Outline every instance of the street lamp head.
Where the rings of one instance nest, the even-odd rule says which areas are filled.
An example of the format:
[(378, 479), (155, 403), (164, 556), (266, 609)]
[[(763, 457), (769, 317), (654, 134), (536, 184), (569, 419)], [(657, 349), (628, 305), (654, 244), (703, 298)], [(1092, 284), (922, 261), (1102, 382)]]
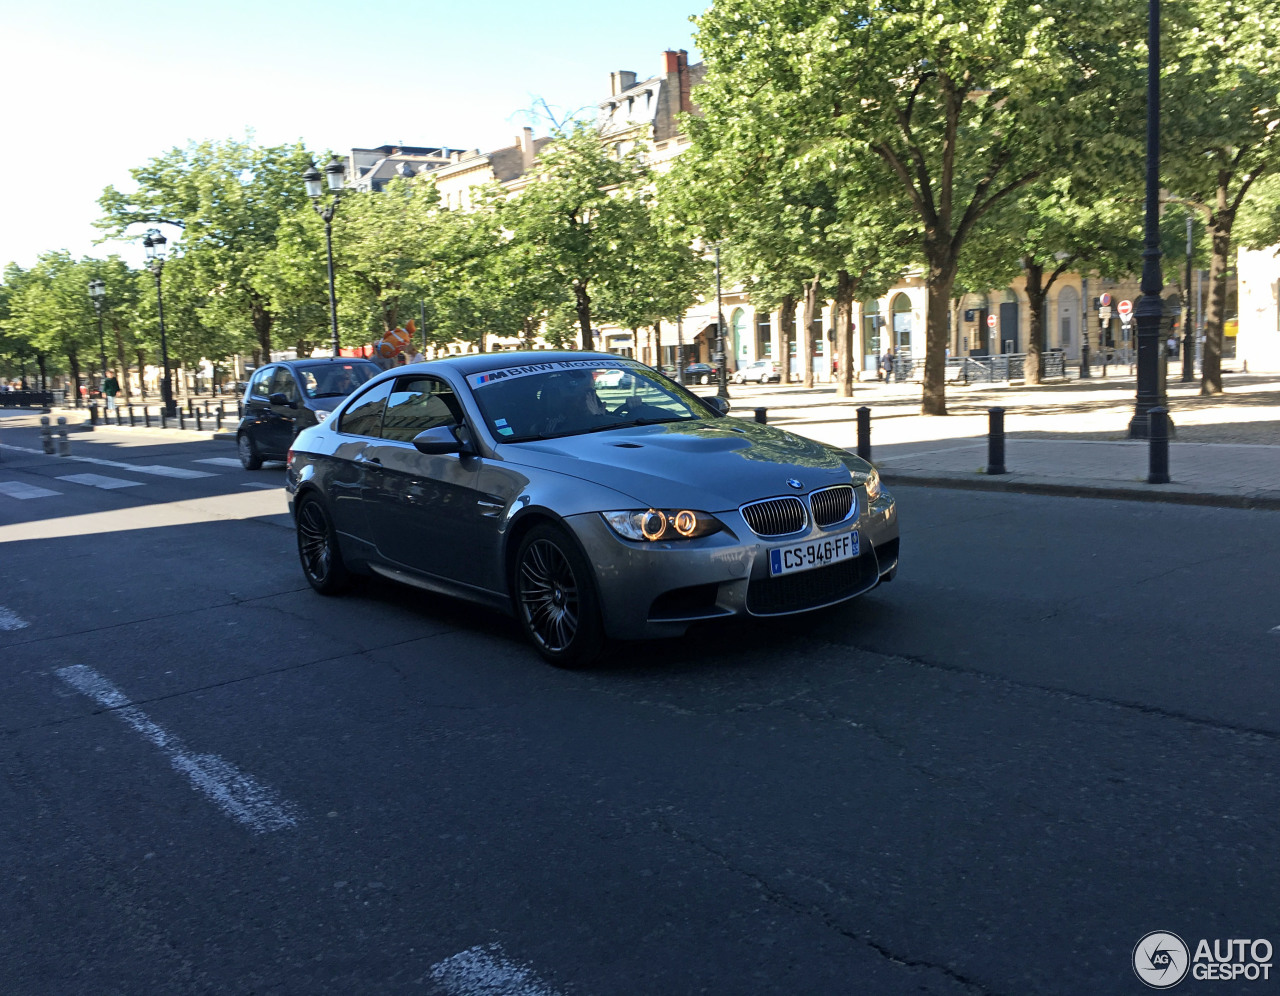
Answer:
[(147, 259), (152, 262), (163, 263), (165, 256), (165, 247), (167, 240), (159, 230), (151, 229), (145, 235), (143, 243)]
[(329, 190), (334, 193), (340, 193), (344, 188), (344, 179), (345, 169), (342, 163), (339, 159), (335, 158), (325, 166), (325, 172)]
[(105, 282), (99, 279), (95, 279), (88, 283), (88, 292), (96, 304), (105, 296)]
[(305, 184), (307, 195), (315, 200), (320, 197), (322, 192), (321, 181), (321, 175), (313, 163), (303, 175), (303, 179)]

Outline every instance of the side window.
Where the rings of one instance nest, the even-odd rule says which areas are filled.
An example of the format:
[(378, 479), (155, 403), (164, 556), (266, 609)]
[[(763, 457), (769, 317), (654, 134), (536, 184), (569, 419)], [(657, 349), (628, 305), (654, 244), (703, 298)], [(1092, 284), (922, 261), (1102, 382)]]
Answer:
[(342, 433), (372, 437), (380, 437), (382, 417), (392, 386), (392, 381), (383, 381), (358, 396), (342, 415), (338, 431)]
[(461, 407), (453, 391), (447, 383), (432, 377), (415, 377), (398, 379), (386, 407), (381, 433), (385, 439), (409, 442), (425, 429), (458, 424), (461, 420)]
[(270, 392), (270, 384), (277, 368), (273, 366), (267, 366), (255, 372), (251, 381), (249, 396), (256, 398), (266, 399)]
[(300, 400), (297, 384), (292, 374), (287, 367), (277, 367), (268, 393), (283, 393), (289, 401), (296, 402)]

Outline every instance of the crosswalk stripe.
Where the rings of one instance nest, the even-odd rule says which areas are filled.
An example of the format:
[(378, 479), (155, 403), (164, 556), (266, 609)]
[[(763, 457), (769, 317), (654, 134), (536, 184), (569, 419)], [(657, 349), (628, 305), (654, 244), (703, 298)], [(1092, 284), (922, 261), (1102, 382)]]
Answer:
[(15, 499), (22, 500), (58, 495), (60, 492), (15, 481), (0, 482), (0, 493)]
[(204, 471), (158, 465), (137, 465), (124, 462), (88, 457), (72, 457), (78, 462), (124, 470), (154, 476), (161, 476), (170, 478), (191, 479), (213, 476), (217, 476)]
[(490, 943), (460, 952), (433, 965), (429, 972), (431, 979), (440, 985), (449, 996), (558, 996), (557, 992), (540, 979), (528, 966), (517, 963), (510, 959), (498, 943)]
[(104, 489), (115, 489), (142, 485), (142, 482), (126, 480), (93, 474), (79, 474), (58, 477), (59, 480)]
[(27, 627), (28, 623), (13, 612), (3, 606), (0, 606), (0, 631), (13, 631)]
[(196, 463), (237, 468), (241, 467), (240, 459), (228, 457), (218, 457), (216, 458), (206, 458), (193, 461)]

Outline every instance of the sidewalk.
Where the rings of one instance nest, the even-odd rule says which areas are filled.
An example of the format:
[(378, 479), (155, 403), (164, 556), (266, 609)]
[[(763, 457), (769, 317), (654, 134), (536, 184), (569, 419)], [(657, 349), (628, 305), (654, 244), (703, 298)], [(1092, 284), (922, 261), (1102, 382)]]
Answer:
[[(856, 448), (856, 408), (870, 407), (872, 458), (887, 482), (977, 489), (1187, 503), (1223, 507), (1280, 509), (1280, 375), (1226, 375), (1224, 396), (1201, 398), (1198, 384), (1169, 383), (1168, 402), (1176, 433), (1169, 446), (1170, 484), (1148, 485), (1149, 443), (1128, 438), (1128, 424), (1133, 414), (1136, 383), (1130, 375), (1038, 386), (947, 385), (947, 417), (927, 417), (920, 414), (921, 385), (858, 383), (853, 398), (839, 399), (832, 384), (806, 390), (795, 385), (730, 386), (734, 414), (749, 416), (753, 407), (766, 406), (769, 423), (840, 447)], [(987, 475), (989, 407), (1005, 408), (1005, 475)]]

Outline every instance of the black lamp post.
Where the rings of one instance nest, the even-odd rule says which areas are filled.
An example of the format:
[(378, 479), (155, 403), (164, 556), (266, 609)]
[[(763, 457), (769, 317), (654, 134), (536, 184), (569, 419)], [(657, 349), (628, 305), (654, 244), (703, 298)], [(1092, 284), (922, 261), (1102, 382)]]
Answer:
[(335, 159), (325, 166), (325, 178), (332, 197), (327, 205), (322, 203), (321, 174), (313, 164), (303, 175), (307, 193), (313, 202), (313, 207), (325, 224), (329, 297), (331, 317), (331, 344), (333, 357), (339, 356), (339, 339), (332, 245), (332, 220), (338, 206), (344, 187), (344, 167), (339, 160)]
[(105, 302), (105, 282), (100, 279), (89, 281), (88, 290), (97, 315), (100, 352), (101, 376), (105, 385), (107, 369), (105, 357), (105, 351), (103, 325), (103, 313)]
[(163, 377), (161, 385), (161, 392), (165, 417), (176, 417), (176, 404), (173, 397), (169, 359), (167, 351), (167, 342), (163, 314), (161, 278), (165, 255), (166, 238), (157, 229), (151, 229), (146, 234), (143, 240), (148, 266), (155, 278), (157, 290), (157, 302), (163, 366)]
[[(1150, 433), (1148, 414), (1154, 407), (1167, 408), (1160, 358), (1162, 321), (1164, 309), (1161, 293), (1163, 286), (1158, 223), (1159, 213), (1159, 163), (1160, 141), (1159, 103), (1160, 91), (1160, 0), (1148, 0), (1148, 61), (1144, 264), (1141, 282), (1141, 295), (1134, 308), (1137, 354), (1137, 385), (1134, 414), (1129, 426), (1130, 438), (1148, 438)], [(1170, 435), (1173, 427), (1169, 422)]]
[(717, 351), (714, 357), (718, 371), (717, 378), (717, 397), (729, 400), (726, 365), (724, 319), (722, 304), (720, 258), (720, 243), (714, 245), (715, 255), (716, 290), (717, 310)]

